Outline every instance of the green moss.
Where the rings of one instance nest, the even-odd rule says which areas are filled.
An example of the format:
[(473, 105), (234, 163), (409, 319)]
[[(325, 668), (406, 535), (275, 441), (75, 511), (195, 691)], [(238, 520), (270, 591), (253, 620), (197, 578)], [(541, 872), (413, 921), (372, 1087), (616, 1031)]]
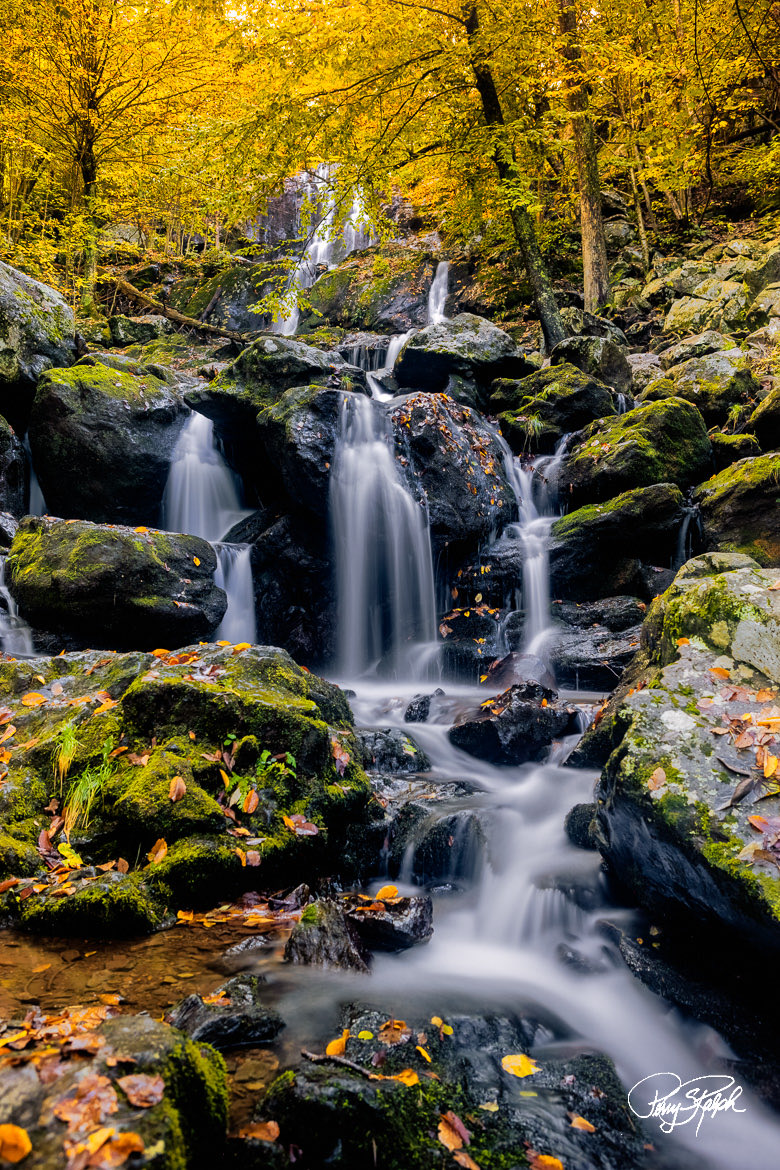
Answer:
[(40, 386), (57, 385), (62, 398), (62, 389), (71, 391), (73, 408), (82, 410), (91, 396), (102, 395), (136, 405), (151, 405), (155, 394), (163, 390), (167, 398), (170, 392), (163, 382), (147, 372), (136, 374), (98, 363), (88, 366), (75, 365), (69, 368), (50, 370), (43, 375)]
[(20, 918), (23, 928), (39, 933), (104, 937), (125, 937), (150, 933), (161, 925), (163, 917), (161, 904), (145, 888), (139, 875), (110, 873), (98, 878), (83, 886), (70, 896), (54, 897), (48, 892), (29, 897), (21, 905)]

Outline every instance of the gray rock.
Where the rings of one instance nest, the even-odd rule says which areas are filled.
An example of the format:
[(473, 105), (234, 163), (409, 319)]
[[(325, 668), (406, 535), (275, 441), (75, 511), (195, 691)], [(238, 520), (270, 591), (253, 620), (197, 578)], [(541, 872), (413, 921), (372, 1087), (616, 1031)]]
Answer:
[(567, 336), (588, 336), (610, 338), (625, 348), (628, 343), (624, 332), (608, 318), (589, 313), (579, 308), (566, 306), (559, 311), (566, 330)]
[(396, 362), (395, 373), (399, 386), (436, 391), (444, 390), (451, 375), (469, 379), (486, 386), (497, 377), (521, 377), (532, 372), (534, 366), (519, 351), (515, 343), (507, 333), (483, 318), (467, 313), (462, 313), (452, 319), (429, 326), (414, 335), (406, 342)]
[(155, 314), (146, 314), (141, 316), (131, 317), (123, 315), (115, 315), (109, 318), (108, 322), (112, 344), (118, 347), (122, 347), (134, 344), (144, 344), (172, 333), (175, 329), (173, 322), (163, 315)]
[(210, 1044), (219, 1050), (244, 1045), (266, 1044), (274, 1040), (285, 1025), (281, 1016), (273, 1009), (264, 1006), (261, 1002), (266, 983), (264, 976), (244, 974), (233, 977), (216, 989), (214, 994), (222, 996), (222, 1003), (205, 1003), (202, 996), (195, 994), (189, 996), (174, 1008), (167, 1017), (167, 1022), (196, 1041)]
[(734, 349), (734, 340), (714, 330), (708, 330), (702, 333), (687, 337), (681, 341), (668, 347), (659, 354), (660, 365), (665, 371), (692, 358), (699, 358), (714, 352)]
[(431, 766), (428, 758), (411, 737), (396, 729), (358, 729), (355, 734), (362, 748), (364, 768), (381, 773), (400, 774), (415, 773), (428, 770)]
[(710, 550), (737, 551), (754, 557), (767, 566), (780, 564), (780, 510), (777, 505), (780, 470), (780, 454), (773, 453), (737, 461), (698, 487), (693, 498), (699, 508), (705, 547)]
[(735, 347), (686, 360), (667, 369), (664, 380), (651, 384), (643, 393), (643, 400), (653, 400), (673, 395), (693, 403), (699, 410), (709, 425), (722, 425), (727, 421), (732, 407), (741, 405), (758, 396), (760, 386), (746, 364), (745, 355), (741, 349)]
[(555, 346), (551, 355), (551, 364), (555, 366), (568, 362), (619, 392), (626, 393), (631, 388), (632, 373), (623, 348), (611, 338), (591, 337), (580, 336), (564, 339)]
[(0, 512), (0, 546), (6, 547), (10, 546), (18, 528), (18, 522), (16, 517), (9, 513), (5, 512)]
[(285, 947), (284, 960), (293, 964), (356, 971), (365, 973), (369, 970), (370, 957), (360, 938), (354, 925), (348, 919), (342, 905), (333, 901), (320, 900), (307, 907), (301, 919), (295, 926)]
[(347, 919), (355, 928), (364, 946), (373, 951), (401, 951), (417, 944), (427, 942), (433, 934), (433, 914), (431, 897), (424, 896), (403, 897), (382, 903), (383, 909), (360, 909), (367, 904), (354, 897), (345, 897), (345, 907)]

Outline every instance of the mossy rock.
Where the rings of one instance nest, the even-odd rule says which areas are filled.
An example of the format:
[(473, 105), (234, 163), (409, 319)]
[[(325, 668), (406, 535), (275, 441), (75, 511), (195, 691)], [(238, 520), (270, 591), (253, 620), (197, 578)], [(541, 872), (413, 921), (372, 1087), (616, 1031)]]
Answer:
[(288, 497), (299, 507), (324, 519), (328, 516), (330, 472), (340, 429), (341, 412), (347, 393), (340, 389), (315, 384), (295, 387), (284, 392), (276, 403), (257, 416), (257, 435), (265, 456), (264, 469), (261, 473), (261, 490), (265, 498)]
[(532, 452), (551, 453), (563, 435), (579, 430), (596, 419), (617, 414), (617, 399), (610, 388), (567, 362), (537, 372), (519, 380), (500, 379), (493, 383), (488, 408), (499, 416), (502, 433), (516, 453)]
[(163, 494), (176, 441), (189, 413), (179, 391), (151, 374), (145, 366), (128, 364), (123, 370), (98, 362), (49, 372), (40, 381), (31, 413), (29, 435), (33, 459), (49, 513), (67, 518), (137, 525), (158, 524)]
[[(206, 907), (250, 889), (316, 880), (322, 874), (365, 872), (367, 829), (383, 814), (372, 798), (346, 699), (338, 688), (299, 668), (285, 652), (269, 647), (234, 648), (199, 644), (179, 653), (127, 654), (91, 652), (0, 664), (0, 681), (16, 729), (9, 741), (8, 777), (0, 787), (0, 878), (17, 877), (20, 883), (4, 894), (4, 909), (28, 928), (58, 934), (134, 934), (156, 929), (175, 908)], [(43, 853), (56, 857), (60, 845), (73, 866), (63, 894), (48, 882)], [(61, 833), (54, 829), (51, 844), (40, 842), (40, 831), (51, 823), (53, 797), (66, 818), (73, 809), (68, 852)], [(319, 830), (313, 835), (298, 835), (284, 819), (300, 813)], [(79, 816), (75, 799), (97, 772), (91, 807)], [(269, 767), (264, 751), (295, 763)], [(70, 746), (62, 779), (57, 762), (65, 744)], [(127, 874), (114, 868), (121, 857), (130, 866)]]
[(435, 273), (434, 259), (429, 252), (390, 243), (353, 254), (336, 267), (320, 276), (308, 292), (309, 312), (301, 315), (300, 332), (304, 334), (328, 324), (342, 327), (348, 330), (365, 330), (391, 334), (403, 333), (426, 324), (428, 292)]
[(83, 643), (146, 649), (163, 639), (180, 644), (213, 633), (228, 607), (226, 596), (213, 582), (216, 560), (212, 546), (198, 537), (143, 530), (42, 517), (27, 517), (17, 529), (7, 560), (8, 584), (22, 612), (35, 627), (62, 632)]
[(652, 383), (642, 394), (641, 401), (653, 401), (673, 396), (684, 399), (697, 407), (709, 426), (726, 424), (732, 409), (742, 407), (758, 399), (760, 387), (748, 366), (745, 356), (739, 348), (733, 348), (690, 358), (667, 369), (664, 378)]
[(755, 409), (750, 416), (746, 424), (748, 429), (753, 432), (764, 451), (776, 451), (780, 446), (780, 385), (775, 385)]
[(759, 456), (762, 452), (758, 441), (754, 435), (745, 433), (729, 434), (716, 430), (709, 433), (716, 472), (720, 472), (741, 459)]
[(564, 460), (559, 473), (560, 489), (573, 506), (605, 500), (633, 488), (668, 482), (683, 487), (696, 483), (712, 468), (711, 445), (702, 416), (696, 408), (682, 399), (672, 398), (663, 401), (646, 403), (615, 418), (599, 419), (588, 426), (576, 439)]
[(699, 506), (704, 540), (706, 548), (741, 552), (756, 559), (762, 565), (780, 565), (780, 454), (768, 454), (739, 460), (698, 487), (694, 495), (694, 502)]

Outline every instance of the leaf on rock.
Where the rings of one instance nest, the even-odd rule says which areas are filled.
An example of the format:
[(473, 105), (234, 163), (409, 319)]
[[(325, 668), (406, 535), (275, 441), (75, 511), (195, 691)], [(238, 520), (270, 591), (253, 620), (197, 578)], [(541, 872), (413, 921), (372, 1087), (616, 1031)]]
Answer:
[(160, 1075), (140, 1074), (131, 1074), (118, 1079), (117, 1083), (122, 1089), (131, 1105), (143, 1108), (148, 1108), (158, 1104), (163, 1098), (165, 1087), (164, 1079)]
[(39, 693), (35, 692), (29, 692), (22, 697), (21, 704), (26, 707), (36, 707), (47, 702), (46, 697)]
[(459, 1132), (450, 1122), (449, 1117), (455, 1115), (451, 1113), (441, 1115), (437, 1132), (438, 1140), (451, 1152), (459, 1149), (464, 1145), (463, 1140)]
[(398, 1081), (409, 1087), (419, 1084), (419, 1076), (412, 1068), (406, 1068), (397, 1074), (386, 1078), (387, 1079)]
[(277, 1140), (280, 1133), (280, 1129), (278, 1123), (274, 1121), (267, 1121), (269, 1122), (254, 1123), (239, 1130), (239, 1137), (243, 1139), (251, 1139), (269, 1142), (273, 1142)]
[(32, 1144), (26, 1130), (13, 1124), (1, 1124), (0, 1129), (0, 1161), (15, 1163), (22, 1161), (32, 1150)]
[(329, 1042), (325, 1049), (326, 1055), (333, 1056), (342, 1056), (346, 1048), (346, 1042), (350, 1035), (349, 1029), (344, 1029), (341, 1037)]
[(527, 1151), (528, 1163), (530, 1170), (565, 1170), (563, 1163), (558, 1158), (551, 1155), (540, 1154), (529, 1148)]
[(667, 777), (663, 768), (657, 767), (651, 775), (647, 783), (650, 790), (655, 791), (665, 786), (667, 781)]
[(394, 899), (398, 897), (399, 893), (398, 888), (394, 885), (385, 885), (379, 890), (375, 896), (376, 900), (381, 901), (387, 899)]
[(123, 1132), (114, 1135), (101, 1147), (96, 1155), (89, 1159), (88, 1166), (96, 1170), (112, 1170), (116, 1167), (122, 1166), (132, 1154), (142, 1154), (145, 1149), (145, 1143), (139, 1134), (132, 1132)]
[(125, 859), (121, 857), (117, 859), (117, 872), (121, 874), (125, 874), (129, 872), (129, 863)]
[(169, 797), (172, 802), (179, 802), (185, 795), (187, 790), (185, 782), (181, 776), (176, 776), (171, 781), (169, 792)]
[(167, 854), (168, 848), (166, 841), (163, 839), (158, 839), (152, 847), (151, 851), (146, 855), (151, 864), (157, 864), (163, 860)]
[(53, 1109), (54, 1116), (67, 1123), (69, 1134), (92, 1130), (102, 1123), (108, 1115), (117, 1112), (118, 1106), (117, 1094), (109, 1078), (92, 1073), (84, 1077), (78, 1084), (74, 1095), (64, 1097), (57, 1102)]
[(465, 1170), (481, 1170), (480, 1166), (474, 1160), (465, 1150), (458, 1150), (452, 1153), (454, 1161)]
[(539, 1064), (533, 1059), (524, 1054), (510, 1054), (502, 1058), (502, 1068), (507, 1072), (514, 1076), (522, 1078), (533, 1074), (539, 1071)]
[(242, 809), (244, 813), (251, 814), (255, 812), (259, 805), (259, 798), (256, 789), (250, 789), (243, 802)]
[(571, 1127), (588, 1133), (592, 1133), (596, 1131), (596, 1127), (580, 1115), (569, 1113), (569, 1116), (571, 1120)]
[(764, 778), (768, 779), (773, 777), (777, 771), (778, 765), (778, 757), (769, 753), (767, 753), (765, 757), (763, 770)]
[(0, 735), (0, 744), (7, 742), (8, 739), (12, 738), (15, 733), (17, 729), (15, 725), (9, 724), (6, 728), (2, 735)]

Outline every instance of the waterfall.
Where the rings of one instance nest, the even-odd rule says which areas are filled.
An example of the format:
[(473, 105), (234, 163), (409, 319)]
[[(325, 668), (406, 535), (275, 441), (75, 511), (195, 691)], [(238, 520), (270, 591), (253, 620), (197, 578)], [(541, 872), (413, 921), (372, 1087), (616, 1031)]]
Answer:
[(228, 609), (215, 637), (233, 642), (256, 640), (256, 625), (249, 545), (219, 544), (231, 527), (252, 513), (240, 506), (240, 482), (225, 461), (215, 442), (213, 422), (203, 415), (193, 411), (177, 441), (163, 498), (163, 526), (166, 530), (200, 536), (214, 545), (218, 561), (215, 581), (228, 595)]
[(396, 361), (404, 344), (412, 335), (414, 331), (410, 330), (402, 334), (393, 335), (389, 340), (389, 344), (384, 356), (384, 365), (374, 374), (369, 372), (367, 380), (373, 397), (378, 400), (388, 401), (394, 395), (386, 389), (382, 381), (383, 376), (392, 375)]
[(25, 621), (19, 616), (15, 602), (5, 583), (5, 573), (6, 557), (0, 554), (0, 649), (4, 655), (26, 657), (34, 655), (32, 631)]
[(47, 510), (43, 495), (33, 463), (29, 439), (26, 434), (23, 443), (27, 455), (29, 471), (29, 494), (27, 514), (34, 516), (41, 516), (46, 514)]
[(446, 320), (445, 307), (449, 289), (449, 262), (443, 261), (438, 264), (428, 297), (428, 324), (435, 324)]
[(351, 678), (386, 664), (397, 674), (410, 670), (415, 645), (436, 642), (436, 618), (434, 583), (429, 526), (423, 508), (413, 499), (401, 477), (393, 454), (393, 440), (382, 405), (361, 394), (345, 393), (342, 400), (339, 436), (330, 477), (330, 501), (337, 581), (339, 667), (342, 674)]

